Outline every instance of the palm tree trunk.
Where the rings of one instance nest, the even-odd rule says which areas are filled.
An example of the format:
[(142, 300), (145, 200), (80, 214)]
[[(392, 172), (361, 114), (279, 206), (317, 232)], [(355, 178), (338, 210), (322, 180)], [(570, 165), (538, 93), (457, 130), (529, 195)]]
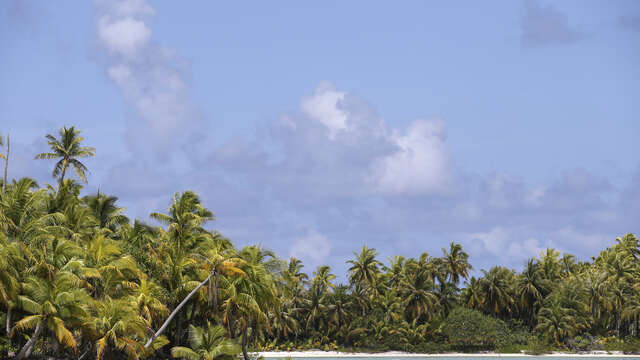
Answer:
[(63, 166), (63, 167), (60, 179), (60, 184), (64, 183), (63, 182), (67, 167), (65, 166)]
[(218, 274), (216, 270), (215, 274), (214, 281), (213, 293), (214, 291), (214, 317), (218, 316), (217, 315), (218, 309)]
[(247, 346), (247, 340), (248, 324), (246, 324), (243, 331), (242, 342), (242, 351), (244, 359), (245, 360), (249, 360), (249, 359), (246, 348)]
[(43, 322), (41, 319), (37, 324), (36, 328), (33, 335), (30, 339), (22, 348), (16, 357), (16, 360), (21, 360), (30, 356), (32, 352), (34, 346), (43, 329)]
[(186, 304), (191, 297), (210, 280), (214, 273), (212, 273), (202, 282), (184, 298), (182, 302), (177, 306), (165, 321), (160, 328), (148, 341), (145, 345), (145, 348), (147, 348), (164, 332), (171, 321), (185, 304)]
[(2, 193), (4, 194), (6, 190), (7, 182), (7, 172), (9, 159), (10, 145), (10, 138), (8, 134), (7, 137), (7, 148), (5, 156), (5, 162), (4, 173), (3, 182)]
[(11, 327), (11, 323), (12, 307), (8, 306), (7, 308), (6, 323), (6, 333), (7, 337), (8, 345), (11, 345), (11, 339), (10, 335)]

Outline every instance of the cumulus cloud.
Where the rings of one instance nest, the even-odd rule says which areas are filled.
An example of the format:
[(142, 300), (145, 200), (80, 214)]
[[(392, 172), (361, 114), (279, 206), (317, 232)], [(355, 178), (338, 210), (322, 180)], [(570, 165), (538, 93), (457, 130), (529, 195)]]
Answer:
[(404, 194), (409, 195), (440, 194), (448, 192), (450, 189), (452, 178), (449, 159), (445, 145), (444, 122), (438, 121), (415, 120), (403, 135), (395, 131), (391, 136), (392, 141), (397, 145), (397, 150), (383, 158), (375, 160), (374, 169), (374, 181), (378, 190), (385, 194)]
[(147, 139), (150, 143), (155, 145), (154, 151), (163, 149), (163, 156), (167, 156), (166, 146), (183, 142), (195, 133), (195, 128), (202, 125), (198, 108), (190, 97), (184, 61), (174, 50), (156, 44), (153, 40), (153, 34), (150, 23), (155, 11), (145, 0), (128, 0), (106, 1), (97, 0), (96, 5), (97, 18), (96, 25), (98, 44), (107, 51), (103, 60), (106, 67), (106, 73), (120, 91), (126, 103), (134, 109), (135, 116), (129, 120), (130, 128), (128, 132), (129, 145), (139, 152), (145, 149), (138, 145), (140, 137)]
[(328, 137), (333, 140), (336, 136), (337, 132), (347, 130), (347, 113), (342, 109), (345, 92), (336, 91), (333, 85), (329, 83), (322, 83), (317, 88), (314, 95), (303, 99), (301, 105), (302, 111), (310, 117), (320, 122), (325, 125), (328, 131)]
[(521, 30), (521, 42), (523, 46), (530, 47), (540, 47), (554, 45), (565, 45), (574, 43), (584, 38), (585, 34), (573, 29), (569, 23), (567, 15), (563, 13), (551, 5), (544, 6), (533, 0), (527, 0), (525, 7), (525, 12), (520, 22)]
[[(527, 258), (548, 247), (571, 252), (583, 258), (598, 250), (598, 246), (624, 232), (618, 210), (609, 193), (614, 190), (607, 180), (581, 168), (564, 171), (553, 181), (529, 185), (524, 179), (503, 172), (469, 175), (461, 175), (448, 151), (444, 120), (416, 120), (404, 129), (393, 128), (377, 115), (372, 106), (353, 94), (323, 82), (311, 95), (302, 98), (298, 112), (287, 113), (258, 135), (258, 141), (235, 139), (213, 151), (196, 177), (225, 180), (202, 190), (208, 197), (216, 200), (220, 224), (235, 224), (231, 230), (240, 239), (264, 239), (264, 244), (286, 253), (295, 254), (317, 265), (323, 256), (337, 272), (345, 270), (344, 262), (362, 242), (379, 249), (384, 257), (400, 252), (410, 256), (423, 251), (439, 253), (440, 248), (449, 241), (462, 242), (479, 269), (499, 262), (518, 269)], [(332, 243), (328, 251), (322, 234), (331, 234)], [(252, 235), (251, 226), (262, 228), (260, 235)], [(591, 245), (583, 247), (576, 239), (583, 237)], [(242, 215), (247, 211), (245, 204), (251, 204), (251, 218)], [(629, 188), (630, 197), (637, 193)]]

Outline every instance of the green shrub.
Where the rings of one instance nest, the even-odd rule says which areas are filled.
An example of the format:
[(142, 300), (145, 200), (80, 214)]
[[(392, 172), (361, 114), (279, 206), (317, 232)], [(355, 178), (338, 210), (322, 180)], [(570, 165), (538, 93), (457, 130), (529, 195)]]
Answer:
[(447, 337), (451, 348), (455, 350), (469, 351), (486, 350), (493, 350), (504, 343), (509, 333), (507, 325), (501, 320), (485, 315), (478, 311), (465, 308), (455, 308), (445, 320), (442, 327), (443, 334)]
[(530, 339), (525, 351), (526, 354), (531, 355), (538, 355), (550, 353), (554, 348), (545, 340), (536, 336), (532, 336)]
[(623, 346), (622, 347), (622, 351), (626, 354), (636, 354), (640, 353), (640, 338), (634, 337), (627, 337), (624, 342)]

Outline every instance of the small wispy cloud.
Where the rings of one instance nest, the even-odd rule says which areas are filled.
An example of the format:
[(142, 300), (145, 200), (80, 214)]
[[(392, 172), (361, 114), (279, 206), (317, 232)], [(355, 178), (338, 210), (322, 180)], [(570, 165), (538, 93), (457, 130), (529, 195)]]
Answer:
[(185, 61), (171, 48), (161, 46), (155, 42), (150, 23), (155, 11), (146, 0), (122, 0), (114, 1), (96, 0), (95, 5), (97, 14), (96, 27), (98, 43), (105, 52), (104, 61), (108, 78), (117, 86), (127, 104), (133, 108), (135, 116), (129, 120), (129, 144), (134, 147), (142, 136), (155, 146), (155, 151), (163, 149), (163, 156), (168, 156), (167, 145), (178, 143), (194, 131), (200, 119), (198, 108), (190, 96), (187, 81)]
[(525, 12), (520, 22), (521, 30), (521, 42), (524, 47), (540, 47), (556, 45), (565, 45), (572, 44), (585, 38), (587, 35), (572, 28), (569, 23), (567, 15), (551, 5), (544, 6), (533, 0), (527, 0), (525, 6)]
[(640, 14), (636, 14), (638, 15), (630, 15), (620, 16), (618, 19), (618, 24), (623, 28), (634, 31), (639, 31), (640, 33)]

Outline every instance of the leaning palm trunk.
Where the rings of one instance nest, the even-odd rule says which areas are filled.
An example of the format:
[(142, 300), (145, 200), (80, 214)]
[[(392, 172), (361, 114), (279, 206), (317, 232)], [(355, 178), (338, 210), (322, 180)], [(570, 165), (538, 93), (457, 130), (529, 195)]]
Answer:
[(11, 330), (11, 323), (12, 307), (10, 306), (7, 307), (6, 324), (6, 332), (8, 343), (8, 345), (11, 345), (11, 338), (10, 334)]
[(21, 360), (30, 357), (31, 354), (36, 342), (42, 331), (43, 327), (43, 322), (41, 319), (37, 324), (36, 328), (33, 335), (29, 341), (24, 345), (16, 357), (16, 360)]
[(4, 173), (3, 182), (2, 193), (4, 194), (6, 190), (7, 182), (7, 172), (9, 159), (10, 145), (10, 138), (8, 134), (7, 137), (7, 145), (5, 157), (5, 162)]
[(165, 331), (171, 321), (194, 294), (208, 282), (214, 274), (212, 271), (209, 276), (187, 295), (183, 300), (173, 311), (165, 321), (159, 329), (147, 342), (144, 347), (147, 348)]
[(245, 360), (249, 360), (249, 357), (247, 353), (247, 340), (248, 324), (246, 324), (243, 331), (242, 344), (242, 351), (244, 359)]

